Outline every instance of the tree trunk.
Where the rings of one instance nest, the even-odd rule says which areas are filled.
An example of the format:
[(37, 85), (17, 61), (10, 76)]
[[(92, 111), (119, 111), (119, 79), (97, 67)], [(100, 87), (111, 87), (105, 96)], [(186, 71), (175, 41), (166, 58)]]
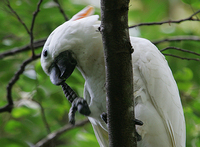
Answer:
[(101, 0), (101, 14), (102, 18), (101, 31), (103, 40), (105, 56), (106, 68), (106, 77), (107, 99), (107, 110), (108, 118), (109, 140), (109, 147), (136, 147), (137, 143), (135, 133), (134, 113), (133, 96), (133, 81), (132, 62), (131, 55), (132, 51), (132, 47), (130, 43), (128, 27), (128, 16), (129, 0)]

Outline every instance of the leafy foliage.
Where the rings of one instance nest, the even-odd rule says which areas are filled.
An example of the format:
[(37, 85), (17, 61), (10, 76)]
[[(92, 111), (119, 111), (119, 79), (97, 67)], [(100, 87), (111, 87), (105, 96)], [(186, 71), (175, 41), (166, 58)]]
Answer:
[[(50, 133), (62, 127), (68, 123), (68, 113), (70, 106), (63, 94), (61, 87), (54, 86), (41, 68), (39, 59), (32, 62), (26, 66), (25, 71), (20, 77), (13, 87), (12, 91), (12, 95), (14, 102), (14, 108), (11, 113), (0, 113), (0, 144), (6, 147), (26, 147), (35, 144)], [(166, 56), (178, 85), (180, 92), (184, 110), (187, 128), (187, 147), (196, 147), (200, 146), (200, 93), (200, 80), (199, 73), (200, 65), (198, 61), (188, 60), (183, 60), (169, 56)], [(177, 20), (186, 18), (193, 14), (196, 10), (200, 9), (200, 2), (197, 0), (179, 0), (171, 1), (165, 0), (161, 1), (157, 0), (152, 1), (146, 0), (141, 1), (130, 1), (129, 22), (130, 26), (135, 24), (147, 22), (158, 22), (166, 20)], [(1, 21), (0, 26), (0, 54), (30, 44), (30, 39), (29, 35), (22, 25), (6, 5), (7, 1), (0, 1), (0, 17)], [(131, 34), (154, 41), (160, 40), (173, 37), (178, 38), (181, 36), (200, 36), (199, 21), (186, 21), (181, 23), (146, 26), (137, 27), (130, 30)], [(65, 19), (59, 9), (56, 0), (44, 0), (41, 5), (34, 27), (34, 40), (38, 40), (46, 38), (54, 29), (65, 21)], [(6, 88), (9, 82), (19, 68), (23, 61), (32, 56), (31, 50), (0, 58), (0, 98), (0, 106), (7, 105), (7, 93)], [(54, 140), (58, 147), (67, 146), (82, 146), (99, 146), (94, 135), (91, 125), (87, 124), (82, 127), (76, 128), (68, 131), (55, 140)], [(38, 1), (25, 0), (9, 0), (13, 9), (20, 17), (29, 29), (32, 22), (32, 13), (36, 10)], [(167, 41), (156, 45), (161, 49), (171, 46), (177, 47), (200, 53), (199, 48), (199, 41), (189, 40), (184, 41)], [(77, 12), (93, 1), (83, 3), (80, 1), (69, 0), (65, 1), (58, 1), (69, 19)], [(82, 97), (83, 93), (84, 80), (78, 70), (75, 70), (71, 77), (66, 82)], [(187, 52), (183, 52), (179, 50), (166, 50), (162, 52), (188, 58), (198, 58), (198, 56)], [(42, 47), (35, 49), (35, 54), (40, 54)], [(77, 114), (77, 120), (82, 120), (86, 117)], [(97, 8), (96, 14), (100, 14), (100, 9)], [(199, 15), (195, 15), (194, 18), (199, 18)]]

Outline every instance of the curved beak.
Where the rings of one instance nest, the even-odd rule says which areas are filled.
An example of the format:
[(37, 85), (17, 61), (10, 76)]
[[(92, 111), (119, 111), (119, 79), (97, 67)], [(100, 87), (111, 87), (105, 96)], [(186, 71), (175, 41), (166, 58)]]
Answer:
[(49, 74), (51, 82), (55, 85), (60, 85), (71, 75), (75, 68), (77, 64), (76, 60), (72, 57), (72, 52), (68, 51), (63, 51), (65, 52), (62, 52), (56, 57), (54, 62), (52, 64), (49, 69)]

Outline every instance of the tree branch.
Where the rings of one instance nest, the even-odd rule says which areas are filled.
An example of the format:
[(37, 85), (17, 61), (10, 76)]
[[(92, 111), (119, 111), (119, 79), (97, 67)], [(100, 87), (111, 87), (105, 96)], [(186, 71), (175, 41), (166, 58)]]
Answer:
[(159, 50), (162, 52), (168, 50), (172, 49), (170, 50), (176, 50), (189, 53), (199, 56), (200, 56), (200, 54), (193, 51), (183, 49), (176, 47), (166, 47), (166, 48)]
[(200, 41), (200, 37), (198, 36), (174, 36), (174, 37), (162, 39), (163, 40), (152, 41), (152, 43), (156, 45), (164, 42), (168, 42), (179, 41)]
[(200, 21), (197, 17), (197, 19), (194, 19), (193, 16), (197, 15), (199, 12), (200, 14), (200, 10), (199, 10), (193, 14), (189, 17), (187, 18), (174, 21), (170, 20), (167, 21), (157, 22), (144, 23), (140, 23), (136, 25), (131, 26), (128, 28), (132, 28), (140, 26), (145, 26), (156, 25), (160, 25), (168, 23), (170, 25), (172, 23), (180, 23), (186, 21)]
[(14, 15), (15, 16), (16, 16), (18, 20), (24, 27), (28, 34), (30, 34), (30, 32), (28, 28), (25, 23), (24, 23), (20, 17), (16, 12), (16, 11), (13, 10), (10, 4), (9, 0), (5, 0), (7, 1), (7, 5), (6, 3), (7, 6)]
[(30, 31), (29, 35), (30, 33), (30, 47), (32, 51), (32, 56), (35, 56), (33, 42), (34, 38), (33, 34), (33, 30), (35, 22), (36, 17), (40, 10), (40, 6), (43, 0), (39, 0), (39, 2), (38, 2), (36, 10), (33, 14), (32, 23), (31, 24)]
[(52, 133), (51, 132), (51, 130), (46, 118), (45, 113), (44, 107), (42, 106), (42, 102), (39, 102), (33, 99), (31, 100), (35, 102), (40, 106), (41, 114), (41, 116), (46, 129), (48, 134)]
[(54, 0), (54, 2), (56, 2), (60, 11), (60, 12), (63, 16), (65, 20), (66, 21), (70, 20), (69, 19), (62, 8), (58, 0)]
[[(47, 133), (47, 135), (51, 133), (51, 130), (46, 118), (45, 111), (42, 105), (42, 102), (39, 102), (33, 99), (32, 100), (37, 103), (40, 107), (42, 120), (46, 129)], [(55, 147), (55, 141), (53, 138), (50, 142), (49, 140), (48, 147)]]
[[(200, 37), (196, 36), (174, 36), (174, 37), (162, 39), (163, 40), (152, 41), (152, 43), (156, 45), (164, 42), (180, 41), (200, 41)], [(26, 51), (28, 51), (32, 48), (30, 48), (30, 44), (29, 44), (27, 45), (26, 45), (22, 47), (10, 49), (9, 51), (1, 53), (0, 55), (0, 59), (4, 58), (5, 57), (13, 55), (19, 53)], [(44, 39), (38, 40), (34, 42), (33, 43), (33, 47), (36, 49), (44, 46), (45, 41), (46, 43), (46, 38)]]
[[(1, 53), (0, 55), (0, 59), (1, 59), (8, 56), (14, 55), (18, 53), (21, 53), (22, 52), (31, 50), (30, 44), (24, 46), (23, 47), (10, 49), (9, 51)], [(40, 39), (42, 40), (38, 40), (34, 42), (33, 43), (33, 47), (36, 49), (42, 47), (43, 47), (43, 46), (46, 41), (46, 39)]]
[(112, 0), (101, 0), (101, 26), (100, 30), (102, 34), (103, 43), (105, 56), (106, 68), (106, 83), (107, 105), (108, 123), (109, 145), (110, 147), (114, 147), (118, 146), (122, 147), (135, 147), (137, 146), (135, 126), (134, 120), (133, 85), (133, 77), (131, 57), (132, 49), (130, 42), (128, 30), (128, 16), (129, 0), (120, 0), (116, 1)]
[[(34, 40), (33, 31), (36, 18), (40, 10), (40, 7), (43, 0), (39, 0), (37, 7), (33, 14), (32, 21), (30, 29), (30, 31), (24, 22), (22, 20), (18, 14), (12, 8), (10, 4), (9, 0), (6, 0), (6, 4), (7, 6), (14, 15), (18, 20), (24, 27), (27, 32), (30, 36), (30, 45), (25, 46), (25, 47), (14, 49), (4, 53), (0, 54), (0, 58), (3, 58), (7, 56), (16, 54), (21, 52), (26, 51), (31, 49), (32, 51), (32, 57), (23, 62), (20, 68), (15, 74), (13, 78), (12, 78), (8, 84), (7, 89), (7, 98), (8, 104), (0, 109), (0, 113), (3, 112), (11, 112), (13, 107), (12, 90), (13, 85), (16, 83), (20, 76), (23, 72), (24, 71), (26, 66), (31, 62), (39, 58), (41, 56), (39, 55), (35, 55), (34, 50), (35, 47), (38, 48), (44, 45), (44, 43), (46, 40), (46, 39), (34, 42)], [(58, 2), (57, 2), (59, 6), (60, 11), (62, 11), (62, 15), (64, 12), (60, 6)]]
[(8, 84), (7, 87), (7, 98), (8, 104), (5, 106), (1, 108), (0, 109), (0, 113), (3, 112), (11, 112), (13, 107), (12, 91), (12, 88), (15, 83), (16, 83), (20, 76), (24, 71), (26, 66), (33, 61), (39, 58), (40, 56), (41, 55), (37, 55), (35, 56), (30, 58), (24, 61), (20, 67), (20, 68), (15, 74)]
[(61, 135), (66, 132), (71, 130), (72, 129), (77, 127), (81, 127), (90, 122), (89, 121), (87, 118), (86, 120), (76, 123), (76, 125), (74, 125), (68, 124), (57, 130), (49, 134), (44, 138), (38, 142), (36, 143), (34, 147), (42, 147), (50, 143), (51, 141), (56, 139)]
[[(23, 25), (26, 30), (29, 35), (30, 33), (30, 38), (31, 42), (30, 44), (23, 47), (17, 48), (12, 49), (6, 52), (1, 53), (0, 55), (0, 59), (5, 57), (13, 55), (19, 53), (30, 50), (32, 50), (32, 53), (34, 57), (34, 53), (33, 48), (36, 49), (43, 46), (46, 41), (46, 39), (39, 40), (34, 42), (33, 39), (34, 41), (33, 34), (33, 30), (36, 17), (39, 11), (40, 6), (42, 2), (42, 0), (39, 1), (37, 5), (37, 9), (33, 14), (33, 15), (30, 31), (29, 30), (25, 23), (24, 23), (16, 12), (16, 11), (13, 10), (10, 4), (9, 0), (5, 0), (7, 1), (7, 6), (11, 11), (17, 18), (22, 25)], [(54, 0), (58, 5), (58, 7), (61, 13), (64, 17), (67, 22), (68, 18), (64, 12), (64, 11), (61, 6), (59, 2), (57, 1), (59, 0)]]
[(36, 10), (33, 14), (32, 21), (30, 29), (30, 31), (24, 22), (22, 20), (16, 12), (16, 11), (13, 10), (10, 4), (9, 0), (7, 0), (7, 4), (6, 4), (7, 6), (13, 14), (17, 17), (18, 21), (22, 24), (27, 32), (30, 36), (30, 47), (32, 51), (32, 56), (35, 56), (33, 42), (34, 38), (33, 34), (33, 30), (35, 22), (36, 17), (40, 10), (40, 7), (43, 0), (39, 0), (39, 2), (38, 2)]
[[(193, 54), (199, 56), (200, 56), (200, 54), (193, 51), (183, 49), (176, 47), (166, 47), (166, 48), (159, 50), (162, 52), (167, 50), (171, 50), (169, 49), (174, 50), (175, 50), (188, 53)], [(170, 56), (178, 58), (184, 60), (189, 60), (200, 61), (200, 59), (196, 58), (181, 57), (181, 56), (170, 54), (163, 53), (163, 55), (168, 56)]]
[(200, 59), (196, 58), (192, 58), (182, 57), (176, 55), (163, 53), (163, 55), (167, 56), (171, 56), (177, 58), (184, 60), (189, 60), (200, 61)]

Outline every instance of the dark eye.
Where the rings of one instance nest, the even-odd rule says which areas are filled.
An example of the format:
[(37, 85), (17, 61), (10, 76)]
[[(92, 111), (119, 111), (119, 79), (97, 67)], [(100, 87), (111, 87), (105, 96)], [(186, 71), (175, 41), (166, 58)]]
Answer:
[(44, 50), (43, 52), (43, 56), (46, 57), (47, 57), (48, 53), (47, 50)]

